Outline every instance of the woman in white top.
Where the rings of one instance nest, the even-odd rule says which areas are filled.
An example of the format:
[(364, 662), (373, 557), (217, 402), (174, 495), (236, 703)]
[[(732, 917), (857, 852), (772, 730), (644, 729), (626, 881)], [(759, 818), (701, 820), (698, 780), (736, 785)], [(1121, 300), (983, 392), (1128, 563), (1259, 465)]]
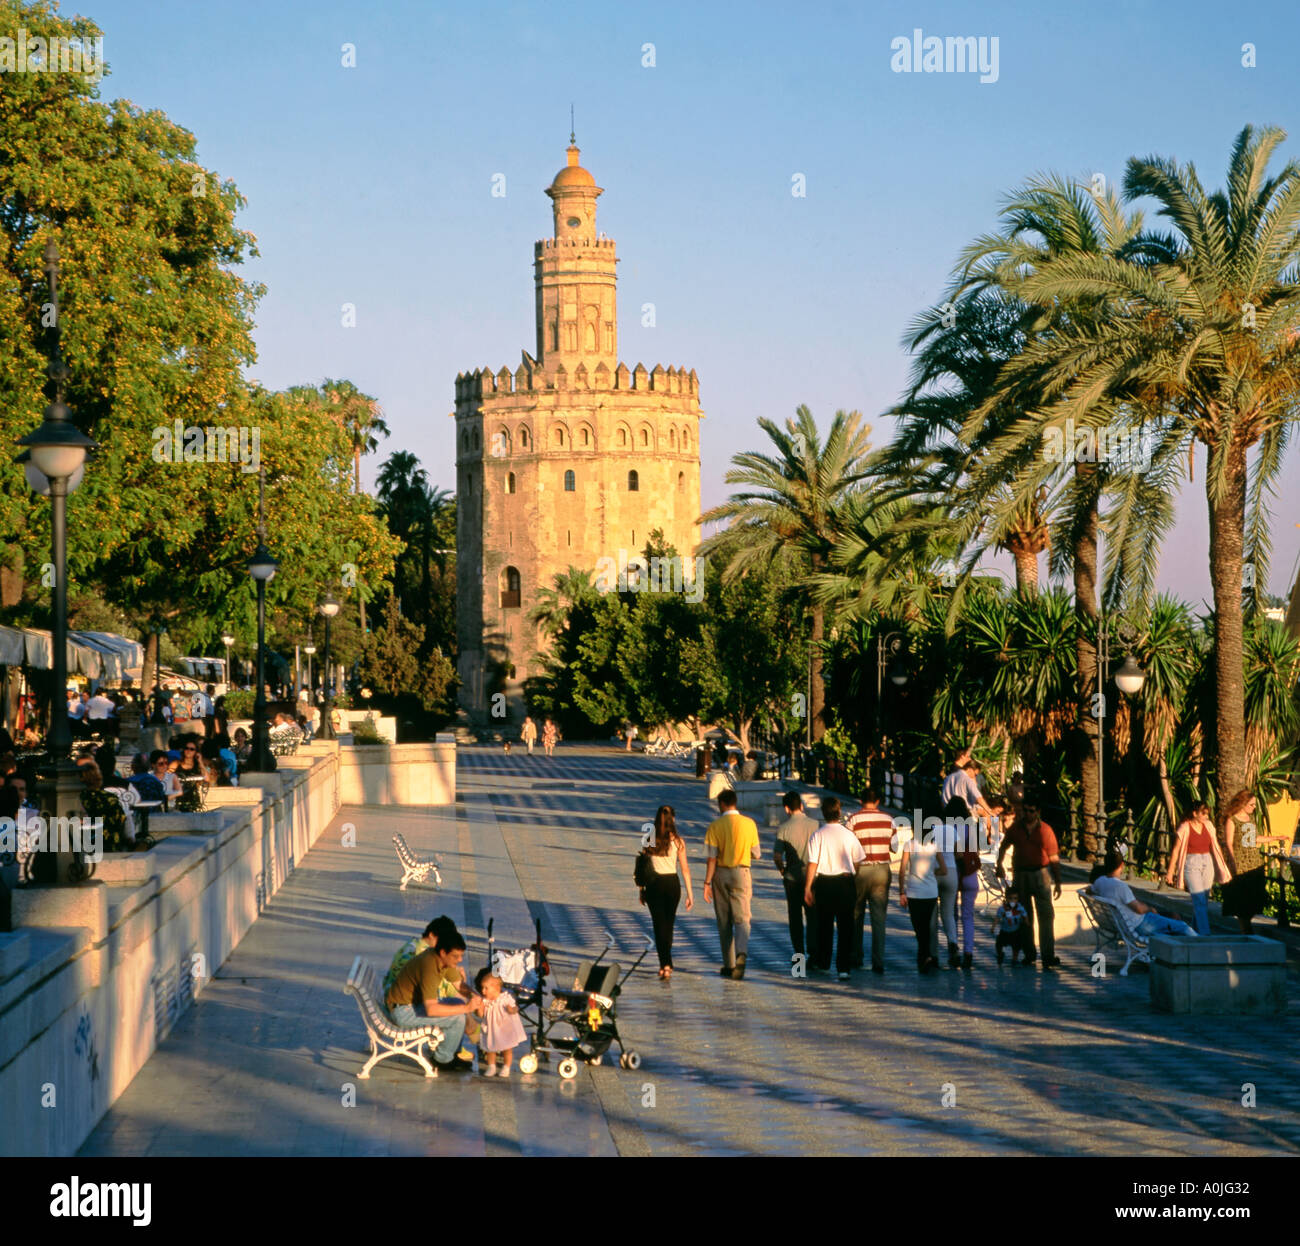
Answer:
[(932, 926), (939, 897), (939, 877), (948, 867), (937, 850), (933, 833), (922, 834), (917, 827), (912, 838), (903, 847), (900, 869), (900, 903), (907, 911), (918, 940), (917, 971), (928, 974), (939, 967), (932, 940)]
[(672, 944), (676, 912), (681, 898), (681, 885), (678, 879), (679, 867), (686, 886), (686, 912), (693, 909), (693, 890), (684, 842), (676, 830), (674, 809), (665, 805), (657, 810), (654, 822), (654, 839), (643, 850), (650, 867), (648, 882), (640, 890), (640, 902), (650, 909), (660, 966), (659, 977), (667, 981), (672, 975)]

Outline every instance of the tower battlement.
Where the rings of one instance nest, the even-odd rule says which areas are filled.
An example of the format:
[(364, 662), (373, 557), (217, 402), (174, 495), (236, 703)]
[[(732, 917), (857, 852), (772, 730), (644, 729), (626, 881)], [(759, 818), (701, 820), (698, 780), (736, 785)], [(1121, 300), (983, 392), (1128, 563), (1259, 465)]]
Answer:
[(605, 237), (592, 239), (576, 237), (562, 237), (542, 239), (535, 242), (535, 257), (540, 260), (549, 254), (568, 253), (592, 249), (613, 252), (617, 249), (615, 240)]
[(495, 371), (486, 367), (456, 374), (455, 389), (457, 414), (472, 413), (472, 406), (495, 397), (561, 390), (580, 390), (648, 393), (699, 398), (699, 381), (695, 370), (657, 365), (649, 371), (639, 362), (633, 370), (622, 362), (613, 371), (602, 363), (589, 370), (581, 363), (570, 373), (561, 363), (551, 371), (523, 363), (512, 373), (506, 366)]

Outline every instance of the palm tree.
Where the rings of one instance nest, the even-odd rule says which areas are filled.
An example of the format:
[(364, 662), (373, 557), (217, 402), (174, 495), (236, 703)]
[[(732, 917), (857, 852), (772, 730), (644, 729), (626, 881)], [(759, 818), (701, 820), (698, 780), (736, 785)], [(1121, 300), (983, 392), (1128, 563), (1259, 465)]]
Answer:
[(590, 572), (570, 566), (567, 572), (553, 576), (553, 586), (540, 588), (537, 593), (536, 604), (529, 614), (529, 621), (546, 637), (552, 640), (557, 637), (564, 628), (573, 607), (594, 597), (597, 591), (592, 582)]
[(1192, 459), (1197, 442), (1207, 449), (1205, 484), (1210, 523), (1210, 571), (1213, 590), (1216, 778), (1220, 792), (1238, 790), (1247, 780), (1242, 597), (1244, 565), (1248, 551), (1260, 581), (1268, 549), (1266, 502), (1297, 416), (1300, 385), (1300, 165), (1292, 161), (1273, 177), (1268, 166), (1285, 132), (1246, 126), (1230, 153), (1226, 191), (1205, 192), (1193, 166), (1158, 157), (1129, 160), (1124, 181), (1124, 199), (1153, 198), (1174, 232), (1143, 235), (1136, 243), (1144, 259), (1108, 252), (1059, 254), (1022, 280), (1020, 294), (1041, 304), (1106, 306), (1109, 315), (1073, 319), (1025, 349), (1023, 367), (1060, 396), (1063, 405), (1085, 421), (1121, 401), (1154, 442), (1156, 464)]
[[(1111, 495), (1110, 600), (1130, 571), (1135, 572), (1129, 590), (1143, 596), (1154, 578), (1156, 537), (1170, 524), (1168, 499), (1136, 470), (1075, 455), (1073, 445), (1056, 461), (1044, 453), (1046, 428), (1071, 416), (1088, 428), (1124, 421), (1133, 391), (1120, 387), (1088, 413), (1076, 412), (1038, 361), (1049, 356), (1064, 333), (1109, 319), (1114, 310), (1110, 298), (1060, 293), (1046, 298), (1032, 280), (1046, 269), (1097, 260), (1121, 263), (1138, 272), (1149, 260), (1150, 246), (1143, 240), (1141, 213), (1127, 214), (1113, 192), (1097, 196), (1060, 177), (1037, 177), (1009, 198), (1003, 210), (1004, 230), (978, 239), (965, 251), (957, 280), (959, 292), (998, 293), (1030, 309), (1021, 316), (1023, 343), (1002, 367), (988, 397), (971, 412), (962, 431), (963, 440), (983, 439), (987, 449), (970, 473), (965, 490), (971, 506), (988, 506), (993, 533), (1017, 529), (1034, 502), (1041, 506), (1052, 491), (1058, 526), (1057, 561), (1072, 570), (1079, 625), (1076, 630), (1081, 782), (1085, 826), (1098, 802), (1098, 752), (1103, 742), (1090, 700), (1097, 679), (1098, 539), (1102, 495)], [(1095, 852), (1097, 827), (1084, 830), (1084, 856)]]
[[(415, 455), (408, 451), (395, 451), (382, 465), (377, 477), (378, 499), (391, 531), (405, 543), (407, 548), (403, 556), (413, 558), (419, 573), (420, 595), (418, 616), (423, 620), (429, 610), (431, 595), (431, 563), (440, 516), (452, 497), (448, 491), (429, 487), (427, 475)], [(400, 577), (399, 582), (410, 583), (408, 577)]]
[(378, 447), (378, 436), (388, 437), (390, 431), (382, 415), (382, 409), (375, 399), (363, 393), (351, 381), (325, 379), (319, 387), (334, 415), (346, 432), (353, 450), (354, 464), (354, 491), (361, 493), (360, 470), (360, 458), (365, 454), (373, 453)]
[(811, 704), (808, 708), (814, 739), (819, 739), (826, 729), (823, 651), (825, 605), (812, 594), (812, 579), (827, 570), (840, 529), (841, 511), (847, 496), (865, 476), (869, 431), (858, 412), (837, 411), (824, 443), (809, 409), (802, 404), (783, 429), (767, 418), (757, 422), (773, 443), (775, 455), (745, 452), (735, 455), (725, 481), (746, 487), (700, 517), (699, 523), (725, 522), (727, 526), (704, 541), (696, 552), (699, 557), (719, 556), (724, 560), (723, 581), (727, 585), (753, 568), (779, 563), (796, 582), (797, 599), (805, 604), (811, 616)]
[[(944, 505), (932, 521), (960, 546), (982, 534), (989, 510), (987, 498), (979, 498), (961, 515), (951, 504), (957, 486), (978, 464), (981, 446), (967, 444), (962, 434), (973, 411), (982, 407), (994, 389), (1002, 365), (1024, 347), (1029, 325), (1038, 312), (996, 290), (978, 290), (960, 295), (944, 307), (923, 314), (909, 329), (903, 342), (914, 354), (910, 390), (890, 414), (897, 422), (895, 435), (872, 474), (894, 496), (908, 496), (924, 511), (928, 498)], [(1050, 530), (1045, 513), (1046, 489), (1011, 510), (1009, 521), (993, 542), (1014, 557), (1018, 592), (1030, 596), (1038, 590), (1038, 555), (1050, 547)]]
[(928, 502), (920, 489), (914, 498), (894, 498), (875, 488), (861, 487), (846, 493), (840, 512), (839, 529), (826, 571), (808, 577), (808, 586), (814, 598), (835, 611), (835, 623), (898, 615), (916, 622), (937, 593), (940, 582), (937, 568), (952, 561), (958, 549), (948, 512), (937, 503)]

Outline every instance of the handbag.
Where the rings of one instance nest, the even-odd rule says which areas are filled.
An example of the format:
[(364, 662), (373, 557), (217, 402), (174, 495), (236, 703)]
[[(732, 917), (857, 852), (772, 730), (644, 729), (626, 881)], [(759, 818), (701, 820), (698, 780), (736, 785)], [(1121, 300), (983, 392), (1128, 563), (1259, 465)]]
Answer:
[(634, 882), (640, 888), (645, 887), (651, 879), (651, 865), (647, 854), (643, 851), (636, 856), (634, 868)]

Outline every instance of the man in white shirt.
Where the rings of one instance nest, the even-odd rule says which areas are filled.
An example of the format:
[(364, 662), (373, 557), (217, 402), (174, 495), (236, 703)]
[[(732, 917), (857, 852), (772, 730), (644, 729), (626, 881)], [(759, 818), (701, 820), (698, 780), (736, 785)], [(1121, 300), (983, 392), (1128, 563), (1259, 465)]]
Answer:
[(976, 777), (981, 769), (979, 763), (968, 757), (963, 763), (956, 764), (945, 780), (942, 789), (942, 800), (944, 807), (955, 795), (964, 800), (971, 816), (989, 817), (991, 812), (987, 805), (979, 788)]
[(1107, 853), (1104, 864), (1105, 875), (1095, 880), (1091, 886), (1092, 893), (1117, 905), (1123, 926), (1128, 932), (1146, 938), (1160, 934), (1179, 936), (1196, 936), (1197, 931), (1184, 922), (1162, 916), (1154, 909), (1137, 900), (1130, 886), (1118, 877), (1125, 867), (1124, 859), (1115, 851)]
[(856, 836), (840, 822), (841, 806), (837, 797), (826, 797), (821, 804), (826, 823), (808, 840), (805, 903), (815, 908), (817, 927), (816, 947), (820, 959), (813, 967), (823, 972), (829, 971), (833, 929), (835, 934), (836, 966), (839, 980), (848, 981), (853, 958), (853, 921), (856, 898), (856, 869), (866, 856)]
[(92, 721), (103, 721), (112, 717), (116, 708), (113, 701), (100, 690), (85, 703), (86, 717)]
[(214, 704), (208, 692), (197, 690), (192, 695), (190, 699), (190, 711), (192, 720), (204, 722), (205, 734), (211, 734), (210, 722), (214, 714)]

